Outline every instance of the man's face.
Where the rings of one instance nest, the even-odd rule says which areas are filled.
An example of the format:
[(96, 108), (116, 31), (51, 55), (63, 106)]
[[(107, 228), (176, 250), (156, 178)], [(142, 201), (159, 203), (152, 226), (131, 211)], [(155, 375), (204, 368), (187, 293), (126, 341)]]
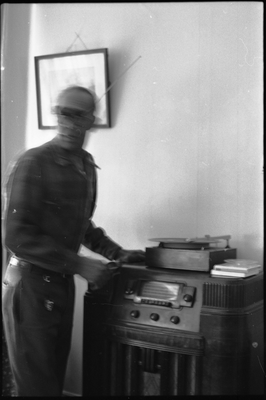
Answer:
[(84, 141), (86, 131), (91, 128), (95, 120), (94, 114), (95, 106), (93, 98), (89, 93), (77, 90), (66, 97), (61, 99), (59, 107), (58, 121), (59, 137), (61, 146), (66, 149), (74, 151), (82, 148)]

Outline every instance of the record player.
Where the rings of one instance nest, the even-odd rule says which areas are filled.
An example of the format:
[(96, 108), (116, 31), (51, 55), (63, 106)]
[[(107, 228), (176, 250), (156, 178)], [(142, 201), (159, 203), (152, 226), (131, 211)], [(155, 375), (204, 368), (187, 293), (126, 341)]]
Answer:
[[(234, 248), (230, 248), (229, 243), (230, 235), (218, 236), (212, 237), (208, 235), (202, 238), (154, 238), (149, 240), (160, 244), (156, 247), (146, 248), (146, 264), (148, 267), (163, 268), (198, 271), (210, 271), (215, 264), (221, 263), (230, 258), (235, 259), (237, 255), (237, 250)], [(226, 241), (226, 244), (221, 243), (222, 240)]]

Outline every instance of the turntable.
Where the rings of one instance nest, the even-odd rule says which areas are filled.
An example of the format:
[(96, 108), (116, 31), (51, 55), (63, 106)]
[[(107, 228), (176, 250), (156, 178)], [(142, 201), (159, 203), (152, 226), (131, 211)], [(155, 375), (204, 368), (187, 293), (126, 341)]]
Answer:
[[(222, 263), (226, 259), (230, 258), (235, 259), (237, 254), (236, 248), (230, 248), (229, 243), (230, 235), (218, 236), (213, 237), (207, 235), (203, 238), (154, 238), (149, 240), (160, 244), (156, 247), (146, 248), (146, 265), (149, 267), (199, 271), (210, 271), (215, 264)], [(226, 244), (222, 246), (220, 245), (221, 240), (225, 240)]]

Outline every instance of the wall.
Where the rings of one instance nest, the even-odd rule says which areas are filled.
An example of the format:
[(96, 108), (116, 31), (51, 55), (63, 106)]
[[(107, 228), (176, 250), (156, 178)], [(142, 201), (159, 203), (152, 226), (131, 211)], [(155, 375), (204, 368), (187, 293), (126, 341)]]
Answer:
[[(10, 169), (10, 161), (22, 151), (26, 148), (26, 138), (25, 134), (26, 128), (28, 85), (28, 68), (29, 46), (31, 11), (30, 5), (13, 4), (3, 4), (1, 7), (1, 183), (5, 182), (7, 176)], [(3, 265), (5, 265), (6, 255), (5, 249), (3, 247), (2, 256)], [(3, 194), (1, 192), (1, 199), (2, 211), (5, 205)], [(2, 275), (3, 275), (5, 268), (2, 268)]]
[(25, 147), (25, 133), (26, 127), (27, 105), (28, 85), (28, 66), (30, 27), (30, 5), (18, 5), (6, 4), (1, 6), (1, 15), (3, 19), (1, 30), (1, 108), (1, 126), (3, 134), (1, 138), (2, 140), (2, 170), (5, 172), (9, 162), (14, 155)]
[[(153, 245), (148, 238), (161, 237), (184, 237), (231, 234), (230, 246), (238, 248), (238, 257), (252, 259), (263, 262), (263, 119), (262, 76), (263, 72), (262, 53), (262, 4), (258, 2), (223, 2), (219, 3), (134, 3), (32, 4), (27, 111), (25, 137), (27, 149), (53, 138), (55, 131), (38, 131), (34, 63), (34, 56), (65, 52), (78, 34), (88, 49), (109, 48), (109, 71), (111, 84), (140, 55), (140, 60), (120, 79), (110, 92), (112, 128), (90, 132), (85, 148), (94, 155), (96, 162), (100, 167), (98, 203), (94, 218), (96, 224), (103, 227), (112, 238), (126, 248), (143, 248)], [(69, 392), (81, 394), (82, 326), (83, 298), (87, 283), (76, 277), (77, 291), (73, 338), (65, 388)], [(83, 43), (77, 39), (70, 51), (84, 50)]]

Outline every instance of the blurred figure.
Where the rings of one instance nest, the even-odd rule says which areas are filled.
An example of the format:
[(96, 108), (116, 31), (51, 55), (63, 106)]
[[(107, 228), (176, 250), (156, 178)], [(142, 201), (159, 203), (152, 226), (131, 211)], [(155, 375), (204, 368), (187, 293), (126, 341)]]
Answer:
[[(59, 96), (55, 110), (58, 120), (58, 134), (54, 139), (41, 146), (26, 151), (18, 160), (10, 175), (7, 186), (8, 197), (5, 224), (5, 244), (11, 256), (3, 282), (3, 313), (5, 333), (7, 341), (11, 367), (13, 372), (18, 396), (61, 396), (69, 351), (70, 350), (74, 303), (74, 282), (73, 275), (78, 274), (87, 280), (93, 290), (101, 288), (111, 279), (117, 265), (144, 261), (145, 253), (141, 250), (126, 250), (110, 239), (101, 228), (95, 226), (91, 220), (96, 202), (96, 166), (92, 156), (82, 148), (86, 132), (93, 126), (95, 105), (93, 95), (86, 89), (76, 85), (63, 91)], [(94, 260), (79, 256), (78, 251), (81, 244), (104, 257), (108, 260)]]

